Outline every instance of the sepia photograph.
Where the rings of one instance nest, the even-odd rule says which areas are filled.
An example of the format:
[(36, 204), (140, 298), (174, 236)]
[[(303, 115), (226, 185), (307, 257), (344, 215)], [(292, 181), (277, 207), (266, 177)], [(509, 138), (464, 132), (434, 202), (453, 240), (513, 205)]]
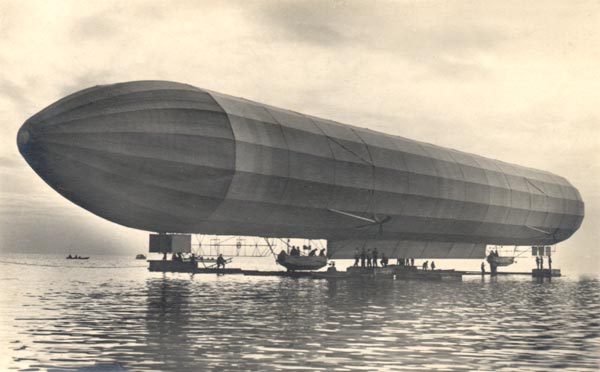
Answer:
[(295, 0), (283, 1), (105, 0), (0, 0), (0, 371), (150, 372), (207, 371), (600, 371), (600, 1), (395, 1)]

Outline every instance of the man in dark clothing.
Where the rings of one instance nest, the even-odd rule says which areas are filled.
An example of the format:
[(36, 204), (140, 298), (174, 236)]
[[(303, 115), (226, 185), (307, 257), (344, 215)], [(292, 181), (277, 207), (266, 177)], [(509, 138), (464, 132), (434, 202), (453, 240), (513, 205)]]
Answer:
[(373, 266), (376, 267), (378, 266), (378, 252), (376, 246), (373, 250), (372, 256), (373, 260)]
[(224, 270), (226, 262), (222, 255), (223, 254), (219, 254), (219, 255), (216, 261), (217, 267), (218, 270), (221, 266)]

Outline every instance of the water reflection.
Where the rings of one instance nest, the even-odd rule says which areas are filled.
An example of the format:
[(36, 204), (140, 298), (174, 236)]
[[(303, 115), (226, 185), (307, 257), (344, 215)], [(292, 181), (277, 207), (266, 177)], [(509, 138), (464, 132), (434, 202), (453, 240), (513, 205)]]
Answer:
[(542, 371), (552, 369), (597, 370), (600, 326), (600, 287), (597, 280), (554, 280), (550, 282), (505, 277), (492, 281), (475, 278), (461, 282), (410, 282), (386, 280), (344, 280), (334, 281), (303, 279), (167, 274), (121, 275), (107, 278), (104, 271), (91, 276), (89, 271), (62, 276), (51, 272), (53, 280), (23, 281), (22, 296), (2, 313), (11, 319), (11, 360), (7, 366), (14, 369), (37, 368), (59, 369), (108, 368), (141, 371), (256, 370), (485, 370)]

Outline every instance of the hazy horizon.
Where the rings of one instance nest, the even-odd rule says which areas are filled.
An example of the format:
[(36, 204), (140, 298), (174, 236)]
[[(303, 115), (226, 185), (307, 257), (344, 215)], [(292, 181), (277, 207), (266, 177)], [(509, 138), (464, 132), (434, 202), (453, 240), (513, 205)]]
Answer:
[(85, 3), (2, 0), (0, 4), (0, 114), (2, 121), (0, 143), (0, 251), (32, 253), (125, 254), (147, 253), (147, 233), (120, 226), (96, 216), (69, 202), (44, 183), (18, 154), (16, 132), (27, 118), (64, 96), (89, 86), (134, 80), (172, 80), (308, 114), (547, 171), (563, 176), (580, 190), (587, 211), (581, 228), (568, 240), (559, 244), (555, 264), (585, 273), (600, 273), (600, 107), (596, 101), (600, 85), (600, 4), (587, 1), (524, 4), (520, 2), (352, 2), (348, 1), (264, 2), (178, 2), (171, 5), (158, 1)]

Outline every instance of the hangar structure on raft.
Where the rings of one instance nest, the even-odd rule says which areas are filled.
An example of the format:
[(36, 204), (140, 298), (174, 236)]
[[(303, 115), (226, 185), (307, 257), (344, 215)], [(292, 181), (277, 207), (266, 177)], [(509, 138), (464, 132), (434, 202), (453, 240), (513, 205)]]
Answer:
[(265, 237), (327, 239), (328, 256), (335, 258), (352, 258), (356, 247), (375, 247), (389, 257), (442, 258), (484, 258), (487, 244), (524, 246), (556, 244), (570, 237), (580, 227), (584, 214), (584, 204), (577, 189), (562, 177), (546, 172), (290, 111), (174, 82), (162, 81), (136, 81), (93, 87), (74, 93), (49, 106), (27, 120), (19, 130), (17, 141), (20, 152), (38, 175), (60, 194), (88, 211), (120, 225), (163, 234), (184, 234), (243, 235)]

